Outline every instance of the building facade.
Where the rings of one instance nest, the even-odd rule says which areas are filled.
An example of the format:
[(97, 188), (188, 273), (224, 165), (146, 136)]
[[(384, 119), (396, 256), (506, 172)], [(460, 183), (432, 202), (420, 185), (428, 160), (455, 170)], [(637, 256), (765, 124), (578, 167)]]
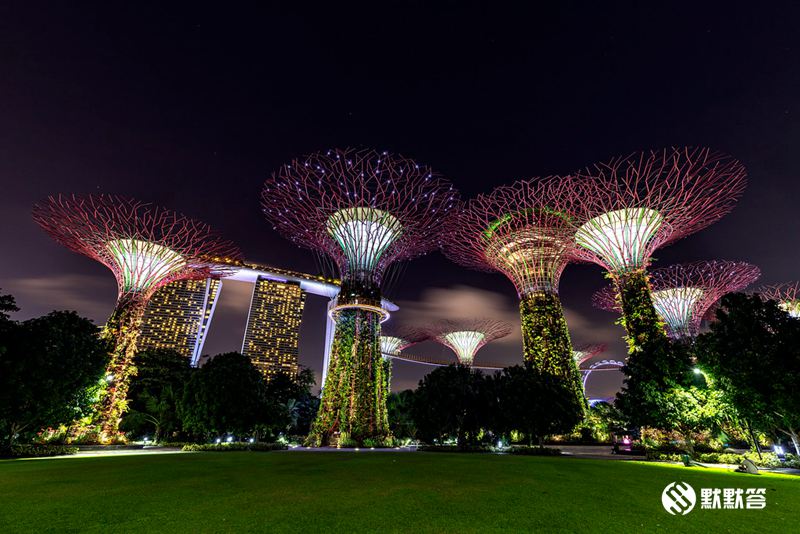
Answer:
[(146, 307), (143, 318), (140, 337), (137, 343), (139, 350), (150, 349), (173, 349), (186, 356), (190, 361), (191, 365), (196, 366), (199, 359), (221, 287), (220, 281), (212, 278), (202, 280), (181, 280), (166, 285), (155, 293)]
[(295, 376), (298, 369), (299, 332), (306, 296), (299, 283), (290, 281), (278, 281), (259, 276), (254, 285), (244, 338), (241, 352), (250, 359), (257, 369), (268, 378), (280, 372)]

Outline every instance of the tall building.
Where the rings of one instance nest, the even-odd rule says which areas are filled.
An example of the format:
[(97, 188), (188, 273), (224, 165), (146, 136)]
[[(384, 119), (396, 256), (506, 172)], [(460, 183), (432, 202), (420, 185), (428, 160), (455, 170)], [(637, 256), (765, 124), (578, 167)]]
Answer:
[(272, 280), (259, 276), (255, 282), (242, 349), (242, 353), (251, 359), (252, 363), (268, 378), (281, 371), (293, 375), (297, 373), (298, 363), (298, 349), (299, 329), (302, 318), (306, 294), (297, 282)]
[(150, 348), (162, 348), (173, 349), (185, 355), (190, 361), (191, 365), (196, 366), (199, 359), (221, 287), (220, 281), (212, 278), (202, 280), (182, 280), (170, 283), (159, 290), (152, 297), (145, 310), (138, 346), (140, 350)]

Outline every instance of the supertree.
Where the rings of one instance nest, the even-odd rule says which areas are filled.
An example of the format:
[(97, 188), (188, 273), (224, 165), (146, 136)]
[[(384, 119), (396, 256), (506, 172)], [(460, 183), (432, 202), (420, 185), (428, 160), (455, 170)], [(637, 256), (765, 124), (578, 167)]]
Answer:
[(600, 343), (598, 344), (588, 344), (574, 350), (573, 354), (576, 364), (579, 368), (584, 363), (594, 357), (606, 351), (608, 345), (604, 343)]
[(392, 363), (392, 357), (398, 355), (405, 349), (427, 339), (427, 333), (423, 330), (411, 327), (398, 327), (387, 330), (382, 328), (382, 334), (380, 337), (380, 347), (383, 358), (383, 376), (385, 384), (385, 391), (390, 391)]
[(101, 334), (113, 346), (106, 376), (107, 384), (98, 409), (96, 429), (102, 442), (120, 438), (118, 427), (121, 416), (127, 409), (127, 394), (131, 376), (137, 372), (132, 363), (144, 310), (150, 297), (160, 288), (174, 280), (199, 279), (226, 275), (233, 269), (218, 262), (239, 260), (238, 248), (212, 231), (208, 225), (188, 218), (178, 213), (129, 198), (110, 195), (73, 195), (52, 197), (33, 207), (33, 218), (52, 238), (69, 249), (94, 259), (110, 269), (117, 280), (118, 294), (116, 305)]
[(511, 327), (507, 322), (489, 319), (473, 319), (469, 320), (448, 320), (440, 321), (427, 329), (429, 337), (449, 348), (455, 353), (460, 364), (468, 366), (472, 366), (477, 352), (485, 345), (490, 342), (507, 336), (511, 331)]
[(794, 318), (800, 318), (800, 282), (790, 282), (781, 284), (762, 287), (757, 291), (761, 296), (769, 300), (775, 300), (781, 308)]
[(451, 259), (463, 265), (480, 270), (501, 272), (513, 283), (519, 295), (524, 359), (544, 371), (566, 380), (582, 398), (580, 379), (572, 354), (572, 347), (558, 292), (559, 281), (564, 268), (571, 260), (575, 246), (575, 225), (572, 214), (579, 199), (575, 194), (575, 181), (555, 177), (519, 181), (473, 198), (458, 219), (458, 223), (446, 241), (444, 252)]
[(619, 297), (623, 324), (627, 332), (630, 351), (639, 351), (648, 340), (665, 335), (650, 296), (647, 270), (655, 250), (707, 227), (731, 211), (746, 185), (746, 170), (742, 164), (726, 155), (704, 148), (683, 147), (637, 153), (592, 166), (576, 174), (576, 192), (580, 192), (581, 202), (577, 204), (576, 257), (603, 266), (614, 281)]
[(368, 438), (381, 440), (389, 437), (380, 342), (380, 323), (389, 316), (381, 306), (381, 282), (386, 269), (394, 263), (421, 255), (440, 245), (440, 236), (447, 231), (451, 214), (459, 207), (458, 192), (429, 168), (401, 156), (369, 150), (338, 149), (308, 155), (283, 166), (266, 181), (262, 193), (262, 204), (265, 215), (277, 230), (298, 245), (323, 253), (337, 265), (342, 279), (341, 290), (330, 313), (336, 327), (322, 402), (309, 441), (327, 444), (335, 433), (343, 433), (359, 443)]
[[(748, 263), (731, 261), (702, 261), (688, 264), (680, 264), (653, 270), (650, 275), (651, 293), (652, 301), (659, 318), (665, 325), (667, 333), (672, 339), (689, 339), (697, 336), (702, 321), (711, 307), (725, 294), (742, 290), (760, 278), (760, 269)], [(593, 295), (593, 303), (599, 308), (611, 311), (621, 311), (618, 295), (614, 287), (608, 286)]]

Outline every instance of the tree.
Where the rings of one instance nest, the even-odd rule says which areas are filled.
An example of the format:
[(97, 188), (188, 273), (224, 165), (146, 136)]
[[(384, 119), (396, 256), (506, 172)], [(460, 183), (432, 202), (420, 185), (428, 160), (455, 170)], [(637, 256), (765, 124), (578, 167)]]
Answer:
[(395, 393), (391, 393), (387, 400), (387, 406), (389, 418), (390, 429), (394, 437), (398, 439), (415, 438), (417, 433), (412, 411), (415, 392), (409, 389)]
[(455, 437), (460, 448), (476, 444), (487, 419), (487, 398), (486, 378), (481, 372), (462, 365), (452, 365), (438, 368), (422, 378), (414, 395), (412, 411), (419, 437), (428, 443), (439, 442)]
[(18, 437), (30, 434), (43, 427), (67, 424), (90, 413), (97, 396), (104, 369), (109, 359), (109, 345), (99, 339), (98, 329), (90, 320), (80, 317), (75, 312), (57, 311), (44, 316), (18, 323), (2, 319), (3, 325), (0, 329), (0, 346), (5, 348), (0, 354), (0, 433), (2, 437), (2, 448), (9, 449)]
[(258, 425), (270, 422), (271, 408), (267, 399), (266, 386), (262, 376), (248, 358), (235, 351), (218, 355), (194, 373), (186, 384), (179, 406), (179, 415), (183, 422), (183, 428), (188, 432), (207, 437), (228, 433), (241, 436), (253, 433)]
[(181, 430), (181, 422), (178, 416), (178, 403), (183, 394), (183, 390), (193, 371), (186, 356), (172, 349), (150, 349), (138, 352), (134, 360), (134, 365), (137, 369), (137, 374), (130, 386), (128, 411), (123, 418), (120, 428), (133, 435), (140, 435), (152, 434), (156, 441), (171, 437)]
[(690, 385), (692, 376), (691, 350), (687, 344), (670, 342), (661, 332), (654, 331), (649, 336), (643, 335), (632, 349), (623, 370), (625, 374), (624, 386), (617, 395), (616, 404), (630, 424), (638, 427), (647, 426), (666, 429), (670, 428), (676, 417), (671, 405), (670, 396), (679, 388)]
[(505, 368), (498, 378), (498, 388), (503, 430), (507, 433), (515, 430), (525, 434), (529, 444), (537, 443), (542, 446), (545, 438), (549, 435), (569, 432), (582, 420), (584, 409), (583, 401), (576, 399), (571, 385), (556, 377), (539, 369), (530, 363)]
[(798, 454), (800, 454), (800, 344), (800, 320), (793, 318), (773, 301), (765, 301), (758, 297), (732, 293), (723, 298), (709, 332), (698, 337), (696, 351), (700, 364), (709, 371), (741, 416), (750, 426), (773, 435), (784, 435), (791, 439)]
[(266, 395), (273, 407), (273, 420), (268, 427), (271, 434), (284, 433), (291, 435), (304, 435), (308, 433), (319, 405), (319, 398), (311, 394), (311, 389), (316, 383), (314, 372), (302, 366), (295, 377), (285, 373), (279, 373), (270, 379), (266, 386)]

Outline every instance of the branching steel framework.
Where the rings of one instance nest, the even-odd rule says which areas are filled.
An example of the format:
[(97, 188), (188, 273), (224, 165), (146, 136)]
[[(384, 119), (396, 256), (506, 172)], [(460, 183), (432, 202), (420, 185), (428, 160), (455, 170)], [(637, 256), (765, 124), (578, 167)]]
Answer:
[(219, 236), (207, 225), (175, 212), (129, 198), (109, 195), (53, 196), (33, 207), (33, 218), (53, 239), (69, 249), (94, 259), (110, 269), (117, 280), (118, 296), (116, 306), (101, 333), (113, 346), (107, 373), (107, 385), (100, 404), (95, 428), (99, 440), (106, 442), (121, 438), (118, 428), (120, 418), (127, 408), (127, 394), (131, 376), (137, 373), (132, 363), (145, 306), (155, 291), (172, 281), (224, 276), (235, 269), (219, 263), (220, 260), (239, 261), (239, 250), (235, 245)]
[(607, 269), (616, 284), (630, 349), (635, 353), (652, 335), (664, 335), (649, 294), (649, 281), (646, 271), (655, 250), (707, 227), (731, 211), (746, 187), (746, 170), (740, 162), (724, 154), (705, 148), (682, 147), (637, 153), (592, 166), (576, 174), (574, 192), (582, 201), (576, 204), (575, 256), (579, 259), (595, 263)]
[(364, 439), (386, 439), (390, 437), (386, 412), (386, 392), (380, 345), (380, 323), (389, 317), (381, 305), (381, 281), (388, 267), (395, 262), (419, 256), (439, 246), (441, 238), (448, 231), (451, 215), (459, 206), (458, 194), (451, 185), (425, 166), (398, 155), (370, 150), (335, 149), (306, 156), (283, 166), (266, 181), (261, 196), (264, 214), (277, 230), (296, 244), (326, 254), (338, 267), (342, 281), (341, 291), (331, 312), (336, 328), (321, 406), (309, 442), (329, 444), (337, 433), (363, 444)]
[(757, 291), (761, 296), (767, 299), (777, 301), (779, 306), (793, 318), (800, 318), (800, 282), (790, 282), (786, 283), (762, 287)]
[(390, 391), (392, 371), (392, 358), (399, 356), (402, 351), (409, 347), (426, 340), (428, 336), (424, 330), (406, 326), (387, 329), (382, 326), (382, 334), (380, 337), (380, 346), (383, 357), (385, 391)]
[(607, 344), (603, 343), (591, 344), (584, 345), (573, 351), (574, 358), (576, 363), (579, 367), (589, 360), (600, 354), (604, 353), (607, 349)]
[(577, 181), (558, 177), (550, 177), (516, 181), (510, 185), (497, 188), (490, 193), (481, 195), (470, 201), (468, 207), (460, 216), (455, 231), (448, 237), (444, 251), (450, 258), (460, 264), (480, 270), (502, 272), (513, 282), (519, 294), (524, 358), (546, 372), (562, 378), (573, 387), (577, 395), (583, 397), (578, 373), (572, 354), (572, 347), (558, 292), (559, 279), (564, 269), (574, 256), (576, 224), (573, 215), (581, 199), (575, 194)]
[[(760, 270), (755, 266), (744, 262), (726, 261), (702, 261), (688, 264), (681, 264), (652, 270), (650, 277), (652, 301), (660, 319), (665, 324), (668, 335), (673, 339), (694, 338), (699, 332), (701, 324), (709, 309), (726, 293), (740, 291), (756, 281), (760, 275)], [(596, 307), (610, 311), (621, 311), (618, 296), (613, 286), (608, 286), (594, 294), (593, 301)]]
[(428, 329), (429, 336), (436, 341), (449, 348), (455, 353), (460, 364), (472, 367), (476, 354), (483, 346), (492, 341), (508, 336), (511, 331), (511, 326), (506, 322), (490, 319), (471, 319), (469, 320), (448, 320), (440, 321)]

